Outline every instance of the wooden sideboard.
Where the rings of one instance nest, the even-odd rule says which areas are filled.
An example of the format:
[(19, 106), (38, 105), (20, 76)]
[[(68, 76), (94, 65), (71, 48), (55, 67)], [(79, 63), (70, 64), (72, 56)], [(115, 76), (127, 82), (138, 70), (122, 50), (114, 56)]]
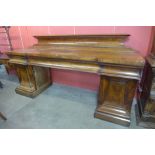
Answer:
[(9, 63), (13, 64), (16, 69), (20, 83), (20, 85), (16, 89), (16, 93), (24, 95), (30, 97), (34, 97), (40, 93), (52, 84), (52, 79), (50, 71), (51, 68), (70, 70), (92, 73), (100, 75), (100, 84), (98, 92), (98, 101), (94, 116), (97, 118), (127, 126), (131, 125), (130, 124), (130, 116), (131, 106), (135, 93), (138, 84), (141, 78), (142, 72), (145, 62), (145, 60), (135, 51), (130, 48), (125, 47), (124, 42), (128, 39), (129, 35), (125, 34), (118, 34), (112, 35), (74, 35), (52, 36), (35, 36), (39, 43), (30, 48), (18, 50), (8, 52), (7, 54), (10, 58)]

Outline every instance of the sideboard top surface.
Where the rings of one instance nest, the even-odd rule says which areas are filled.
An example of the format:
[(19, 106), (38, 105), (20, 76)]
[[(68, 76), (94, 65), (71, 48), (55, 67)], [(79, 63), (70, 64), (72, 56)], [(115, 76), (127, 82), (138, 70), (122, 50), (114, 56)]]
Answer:
[(6, 53), (10, 56), (22, 56), (38, 58), (38, 57), (43, 58), (63, 59), (81, 61), (86, 61), (100, 63), (106, 63), (118, 65), (140, 66), (143, 66), (145, 62), (144, 58), (137, 52), (134, 50), (130, 48), (125, 47), (124, 43), (127, 38), (129, 35), (125, 34), (109, 35), (105, 34), (107, 35), (74, 35), (52, 36), (35, 36), (38, 40), (38, 44), (37, 44), (30, 48), (17, 50)]

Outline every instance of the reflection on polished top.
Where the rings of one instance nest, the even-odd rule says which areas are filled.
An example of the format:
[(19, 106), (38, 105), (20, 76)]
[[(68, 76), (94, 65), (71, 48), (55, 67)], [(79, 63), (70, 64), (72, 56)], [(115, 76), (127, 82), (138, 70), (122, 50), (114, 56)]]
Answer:
[(110, 34), (108, 35), (74, 35), (52, 36), (36, 36), (34, 37), (38, 39), (38, 44), (37, 44), (30, 48), (17, 50), (6, 53), (10, 56), (12, 55), (17, 56), (31, 57), (35, 57), (55, 59), (71, 60), (76, 61), (82, 61), (100, 64), (108, 64), (119, 65), (134, 66), (139, 67), (143, 66), (145, 62), (143, 58), (139, 53), (134, 50), (130, 48), (125, 47), (124, 44), (125, 40), (127, 39), (129, 35), (125, 34), (116, 34), (114, 35)]

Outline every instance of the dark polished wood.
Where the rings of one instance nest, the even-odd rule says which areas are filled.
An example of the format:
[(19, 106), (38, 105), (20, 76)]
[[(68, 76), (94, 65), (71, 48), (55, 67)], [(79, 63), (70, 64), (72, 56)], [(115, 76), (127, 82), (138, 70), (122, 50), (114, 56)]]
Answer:
[(98, 106), (96, 110), (95, 116), (99, 118), (102, 118), (112, 122), (117, 122), (118, 124), (127, 125), (127, 127), (130, 123), (130, 116), (131, 106), (135, 92), (137, 82), (134, 80), (127, 79), (115, 77), (101, 77), (100, 83), (99, 94), (99, 99)]
[(52, 81), (51, 80), (51, 75), (50, 70), (49, 68), (45, 68), (37, 66), (23, 65), (18, 65), (16, 64), (15, 66), (18, 76), (20, 82), (20, 86), (17, 87), (15, 91), (16, 91), (16, 93), (30, 97), (34, 97), (40, 93), (50, 85), (51, 85)]
[(133, 100), (137, 85), (138, 81), (141, 79), (141, 75), (145, 61), (138, 53), (130, 48), (125, 47), (124, 43), (128, 38), (129, 35), (124, 34), (120, 34), (112, 35), (76, 35), (54, 36), (35, 36), (38, 40), (38, 44), (34, 45), (32, 48), (24, 49), (8, 52), (7, 54), (10, 58), (9, 63), (13, 64), (16, 68), (20, 82), (20, 86), (16, 88), (16, 92), (26, 96), (33, 97), (37, 95), (47, 87), (51, 84), (50, 72), (49, 68), (54, 68), (72, 70), (97, 74), (100, 75), (100, 82), (98, 100), (98, 104), (95, 113), (95, 117), (116, 123), (128, 126), (130, 125), (130, 115), (131, 105)]

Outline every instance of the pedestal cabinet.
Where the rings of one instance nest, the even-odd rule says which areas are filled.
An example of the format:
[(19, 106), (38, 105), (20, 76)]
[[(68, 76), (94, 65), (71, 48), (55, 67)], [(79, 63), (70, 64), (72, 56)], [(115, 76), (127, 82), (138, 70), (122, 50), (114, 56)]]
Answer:
[(49, 68), (44, 68), (39, 66), (35, 66), (19, 65), (16, 64), (15, 66), (18, 76), (20, 82), (20, 86), (17, 87), (15, 91), (19, 94), (31, 97), (33, 98), (45, 89), (52, 83), (51, 78), (51, 73)]

